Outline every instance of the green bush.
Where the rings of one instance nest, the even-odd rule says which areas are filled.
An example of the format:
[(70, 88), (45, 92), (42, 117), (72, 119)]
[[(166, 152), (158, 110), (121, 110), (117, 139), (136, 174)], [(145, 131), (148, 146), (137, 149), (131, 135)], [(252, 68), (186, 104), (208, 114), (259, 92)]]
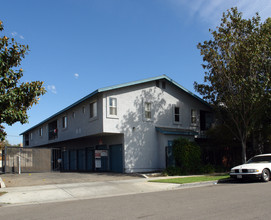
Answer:
[(182, 174), (192, 174), (199, 173), (201, 169), (201, 150), (200, 148), (196, 143), (192, 142), (187, 139), (183, 138), (179, 138), (179, 139), (173, 141), (173, 152), (176, 163), (176, 166), (179, 167)]
[(169, 167), (165, 169), (162, 174), (165, 175), (171, 176), (180, 175), (181, 173), (181, 169), (178, 167)]
[(215, 169), (213, 165), (209, 164), (205, 165), (203, 165), (200, 170), (200, 173), (204, 174), (208, 174), (216, 172), (215, 171)]

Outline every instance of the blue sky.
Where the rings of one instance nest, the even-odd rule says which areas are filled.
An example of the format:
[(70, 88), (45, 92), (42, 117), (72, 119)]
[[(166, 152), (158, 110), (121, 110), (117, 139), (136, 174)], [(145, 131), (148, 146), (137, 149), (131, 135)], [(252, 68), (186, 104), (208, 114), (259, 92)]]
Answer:
[(19, 134), (90, 93), (99, 88), (165, 74), (186, 88), (195, 93), (193, 86), (194, 81), (203, 82), (204, 72), (201, 66), (202, 58), (199, 51), (196, 47), (198, 43), (211, 38), (209, 29), (215, 29), (219, 25), (222, 12), (236, 5), (245, 18), (253, 16), (259, 11), (262, 21), (271, 16), (271, 0), (140, 0), (9, 0), (1, 2), (0, 17), (4, 24), (5, 31), (0, 34), (13, 37), (22, 44), (28, 44), (31, 50), (20, 66), (24, 69), (23, 81), (30, 81), (39, 80), (44, 81), (47, 91), (46, 95), (42, 96), (40, 102), (29, 111), (29, 123), (22, 125), (18, 122), (12, 126), (6, 126), (7, 138), (10, 143), (15, 144), (22, 142), (22, 138)]

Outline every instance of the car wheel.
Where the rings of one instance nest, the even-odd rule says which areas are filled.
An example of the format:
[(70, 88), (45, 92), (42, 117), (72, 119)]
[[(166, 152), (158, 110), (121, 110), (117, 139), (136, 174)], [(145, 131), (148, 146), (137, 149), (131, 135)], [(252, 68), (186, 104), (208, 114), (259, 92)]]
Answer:
[(268, 169), (264, 169), (262, 172), (262, 173), (261, 177), (263, 182), (268, 182), (270, 179), (270, 173)]

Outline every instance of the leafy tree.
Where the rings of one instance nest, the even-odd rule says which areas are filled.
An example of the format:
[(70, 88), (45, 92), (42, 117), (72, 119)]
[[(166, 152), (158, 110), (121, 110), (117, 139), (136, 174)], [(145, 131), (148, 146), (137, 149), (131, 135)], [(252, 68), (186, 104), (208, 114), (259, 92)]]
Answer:
[(218, 118), (241, 143), (242, 147), (242, 162), (246, 161), (246, 147), (248, 138), (255, 129), (261, 127), (261, 120), (266, 117), (266, 112), (267, 106), (270, 106), (271, 90), (271, 18), (269, 18), (262, 24), (258, 13), (250, 19), (242, 19), (242, 13), (238, 12), (237, 8), (233, 8), (222, 15), (220, 26), (214, 31), (210, 29), (213, 39), (198, 44), (198, 49), (200, 49), (204, 64), (202, 65), (205, 70), (204, 84), (194, 83), (195, 88), (203, 97), (208, 102), (213, 105)]
[[(6, 133), (5, 133), (3, 124), (5, 123), (9, 125), (19, 122), (23, 124), (26, 123), (28, 118), (27, 111), (33, 104), (37, 104), (39, 99), (38, 97), (46, 92), (43, 86), (43, 82), (38, 81), (30, 82), (19, 82), (23, 75), (23, 69), (19, 67), (23, 58), (25, 58), (25, 56), (29, 50), (28, 46), (22, 45), (16, 42), (13, 38), (11, 39), (5, 36), (0, 37), (0, 140), (4, 140)], [(4, 30), (3, 25), (1, 20), (0, 23), (0, 32)]]
[(3, 151), (4, 147), (20, 147), (20, 144), (14, 145), (9, 143), (8, 140), (3, 140), (5, 141), (0, 141), (0, 154), (2, 149)]

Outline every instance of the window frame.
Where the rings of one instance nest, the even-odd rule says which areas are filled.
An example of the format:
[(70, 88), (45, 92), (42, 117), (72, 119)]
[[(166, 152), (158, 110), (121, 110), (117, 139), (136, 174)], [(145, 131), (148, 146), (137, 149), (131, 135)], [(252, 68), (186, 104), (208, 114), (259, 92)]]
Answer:
[[(118, 101), (117, 97), (111, 96), (107, 98), (107, 117), (110, 118), (118, 118)], [(112, 109), (116, 110), (115, 111), (115, 114), (110, 114), (113, 113)], [(115, 103), (114, 104), (110, 101), (113, 100), (115, 100)], [(111, 105), (112, 104), (114, 105)]]
[(40, 127), (39, 130), (39, 137), (42, 137), (43, 135), (43, 127)]
[(49, 122), (47, 127), (48, 131), (48, 140), (50, 141), (54, 140), (58, 138), (58, 124), (59, 124), (58, 120), (54, 120), (50, 122)]
[[(173, 111), (172, 109), (173, 113), (173, 123), (176, 124), (181, 124), (181, 106), (177, 105), (173, 105)], [(178, 116), (179, 120), (177, 122), (176, 120), (176, 116)], [(178, 113), (176, 113), (176, 108), (180, 109), (178, 111)]]
[(66, 115), (62, 117), (62, 129), (67, 129), (68, 127), (68, 119), (67, 115)]
[(90, 119), (94, 119), (98, 117), (98, 104), (96, 100), (92, 102), (90, 102), (89, 107), (90, 108), (89, 111), (89, 117)]
[(29, 146), (30, 142), (30, 137), (29, 133), (26, 133), (24, 136), (24, 142), (25, 146)]
[(192, 108), (190, 112), (191, 116), (190, 119), (191, 125), (196, 125), (197, 123), (197, 117), (198, 119), (197, 114), (197, 110)]
[(152, 102), (146, 101), (144, 103), (143, 114), (144, 112), (144, 119), (148, 121), (152, 120), (152, 115), (153, 117), (152, 110)]

